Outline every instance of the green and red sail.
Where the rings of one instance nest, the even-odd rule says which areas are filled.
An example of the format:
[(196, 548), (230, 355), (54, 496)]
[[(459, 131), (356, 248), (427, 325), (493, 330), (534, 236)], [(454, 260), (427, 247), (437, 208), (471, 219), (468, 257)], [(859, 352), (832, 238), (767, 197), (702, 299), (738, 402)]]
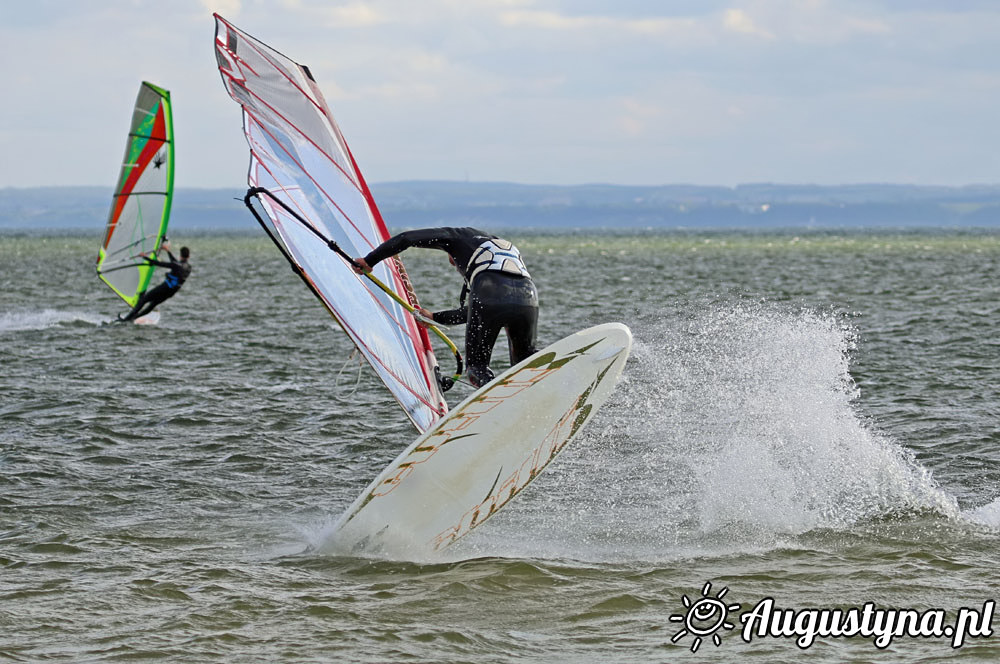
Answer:
[(174, 165), (174, 145), (170, 93), (166, 90), (143, 81), (137, 97), (120, 174), (114, 193), (106, 229), (97, 262), (97, 272), (101, 279), (129, 305), (133, 306), (149, 284), (154, 268), (143, 261), (141, 254), (149, 254), (158, 250), (168, 226), (173, 191)]

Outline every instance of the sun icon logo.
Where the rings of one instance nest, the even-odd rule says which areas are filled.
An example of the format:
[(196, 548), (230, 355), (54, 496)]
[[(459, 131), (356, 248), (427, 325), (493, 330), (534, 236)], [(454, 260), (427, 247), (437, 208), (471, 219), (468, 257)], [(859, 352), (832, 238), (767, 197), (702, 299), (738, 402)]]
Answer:
[(727, 620), (729, 612), (739, 610), (740, 604), (726, 605), (722, 599), (728, 592), (728, 587), (724, 587), (714, 597), (710, 594), (712, 589), (711, 582), (706, 582), (702, 590), (702, 596), (693, 602), (685, 594), (682, 598), (683, 603), (687, 610), (685, 614), (674, 614), (669, 617), (670, 622), (682, 622), (684, 627), (671, 638), (671, 642), (675, 643), (689, 634), (694, 637), (691, 648), (691, 652), (696, 652), (702, 643), (704, 638), (710, 636), (716, 647), (722, 644), (718, 631), (723, 629), (728, 630), (734, 629), (735, 625)]

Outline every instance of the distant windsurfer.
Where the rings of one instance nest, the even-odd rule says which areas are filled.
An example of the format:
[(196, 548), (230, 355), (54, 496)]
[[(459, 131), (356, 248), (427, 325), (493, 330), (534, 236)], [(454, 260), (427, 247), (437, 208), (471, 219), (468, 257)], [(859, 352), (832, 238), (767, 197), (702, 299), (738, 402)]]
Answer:
[(124, 322), (129, 322), (148, 314), (157, 306), (177, 293), (190, 274), (192, 268), (189, 262), (190, 252), (189, 248), (185, 246), (180, 249), (180, 260), (177, 260), (171, 252), (169, 246), (169, 242), (164, 242), (159, 249), (166, 251), (170, 261), (162, 261), (150, 258), (147, 254), (140, 254), (147, 264), (168, 268), (170, 270), (163, 283), (151, 290), (146, 291), (139, 299), (131, 311), (124, 317), (118, 319)]
[(536, 353), (538, 305), (537, 290), (516, 247), (510, 242), (473, 228), (442, 227), (403, 232), (386, 241), (363, 258), (355, 259), (355, 271), (359, 273), (370, 270), (381, 261), (412, 247), (437, 249), (447, 252), (450, 261), (465, 281), (459, 300), (459, 308), (435, 313), (421, 308), (419, 314), (436, 322), (447, 325), (466, 324), (466, 360), (469, 380), (476, 388), (484, 385), (494, 378), (489, 361), (500, 330), (506, 329), (511, 366)]

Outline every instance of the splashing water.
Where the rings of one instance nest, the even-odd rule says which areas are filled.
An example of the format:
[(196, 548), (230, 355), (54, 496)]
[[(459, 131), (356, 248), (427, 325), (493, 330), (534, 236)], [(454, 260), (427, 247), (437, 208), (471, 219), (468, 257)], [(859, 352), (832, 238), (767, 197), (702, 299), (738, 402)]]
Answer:
[(99, 326), (103, 319), (89, 312), (60, 311), (49, 309), (39, 311), (11, 312), (0, 313), (0, 332), (14, 332), (43, 329), (61, 324), (81, 322)]
[(965, 516), (974, 523), (996, 529), (1000, 529), (1000, 499), (996, 499), (990, 503), (977, 508), (972, 509), (965, 512)]
[(763, 304), (691, 306), (692, 315), (640, 321), (635, 325), (636, 345), (618, 392), (568, 453), (491, 526), (470, 540), (483, 554), (546, 556), (555, 554), (581, 559), (652, 559), (738, 547), (771, 546), (776, 540), (820, 528), (842, 529), (880, 517), (926, 510), (959, 518), (958, 504), (909, 453), (876, 428), (857, 409), (859, 391), (849, 373), (849, 358), (856, 345), (856, 332), (835, 315), (782, 311)]
[(849, 373), (849, 360), (857, 335), (834, 317), (808, 312), (789, 314), (757, 307), (709, 311), (689, 326), (690, 342), (665, 358), (661, 369), (680, 378), (684, 387), (667, 406), (694, 415), (701, 425), (674, 429), (672, 437), (700, 447), (697, 475), (700, 529), (713, 532), (732, 524), (771, 532), (796, 534), (817, 528), (840, 528), (893, 512), (926, 509), (957, 515), (957, 507), (910, 455), (859, 416), (854, 405), (859, 393)]

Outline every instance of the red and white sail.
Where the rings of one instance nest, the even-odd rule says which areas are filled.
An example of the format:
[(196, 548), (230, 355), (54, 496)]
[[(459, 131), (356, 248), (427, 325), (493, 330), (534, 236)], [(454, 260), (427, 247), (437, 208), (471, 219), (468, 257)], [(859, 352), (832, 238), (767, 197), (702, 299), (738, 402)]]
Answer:
[[(243, 126), (250, 149), (249, 184), (266, 189), (352, 257), (363, 256), (390, 237), (368, 187), (335, 120), (308, 68), (295, 62), (238, 29), (216, 13), (215, 48), (221, 77), (229, 94), (243, 109)], [(425, 329), (417, 325), (413, 315), (366, 279), (356, 274), (346, 260), (331, 251), (324, 240), (267, 196), (260, 196), (274, 239), (333, 316), (338, 321), (388, 387), (418, 430), (424, 431), (447, 412), (447, 406), (439, 390), (434, 373), (436, 361)], [(400, 260), (391, 258), (377, 265), (373, 274), (413, 306), (417, 304)]]

